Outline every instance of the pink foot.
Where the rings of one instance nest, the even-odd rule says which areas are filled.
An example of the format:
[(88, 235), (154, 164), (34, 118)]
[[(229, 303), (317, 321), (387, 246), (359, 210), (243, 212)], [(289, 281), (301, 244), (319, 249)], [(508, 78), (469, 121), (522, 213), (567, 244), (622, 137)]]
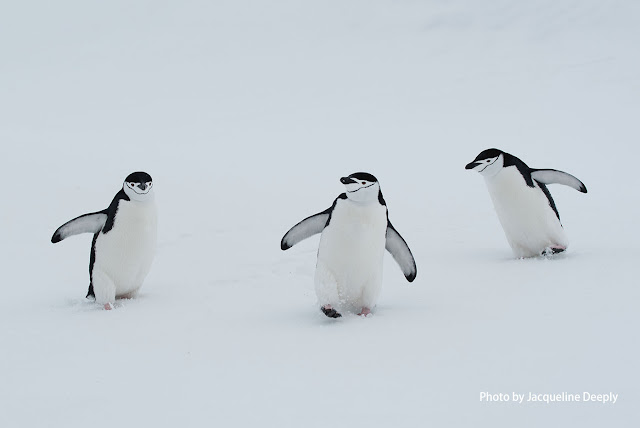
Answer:
[(111, 303), (107, 303), (105, 304), (104, 305), (104, 309), (107, 310), (111, 310), (113, 309), (113, 305), (112, 307)]
[(361, 316), (365, 316), (365, 317), (370, 314), (371, 314), (371, 310), (368, 308), (367, 307), (363, 307), (361, 311), (358, 315)]

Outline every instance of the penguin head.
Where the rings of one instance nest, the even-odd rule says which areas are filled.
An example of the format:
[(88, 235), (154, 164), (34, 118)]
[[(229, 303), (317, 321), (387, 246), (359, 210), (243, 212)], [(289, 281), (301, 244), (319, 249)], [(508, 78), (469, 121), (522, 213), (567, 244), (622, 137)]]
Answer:
[(486, 177), (491, 177), (498, 173), (504, 167), (504, 152), (498, 149), (493, 148), (482, 151), (474, 160), (474, 161), (466, 165), (465, 169), (470, 170), (474, 170)]
[(123, 184), (123, 189), (125, 193), (131, 200), (140, 201), (146, 201), (152, 199), (153, 195), (152, 189), (153, 187), (152, 177), (147, 172), (135, 172), (128, 175)]
[(370, 202), (378, 200), (378, 196), (380, 191), (380, 187), (377, 178), (370, 174), (363, 172), (359, 172), (351, 174), (347, 177), (343, 177), (339, 180), (346, 186), (346, 194), (349, 200), (360, 202)]

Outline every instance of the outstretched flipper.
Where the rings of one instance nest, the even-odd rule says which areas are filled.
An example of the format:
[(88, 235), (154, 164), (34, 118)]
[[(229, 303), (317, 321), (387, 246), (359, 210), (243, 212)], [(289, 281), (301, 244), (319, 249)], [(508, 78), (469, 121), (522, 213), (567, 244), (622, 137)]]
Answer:
[(85, 214), (69, 221), (58, 228), (53, 235), (51, 239), (52, 244), (59, 242), (70, 236), (83, 233), (90, 233), (94, 234), (100, 232), (108, 219), (107, 210), (86, 214)]
[(552, 169), (531, 169), (531, 177), (535, 180), (546, 185), (547, 184), (555, 184), (553, 183), (562, 184), (571, 187), (583, 193), (587, 193), (586, 186), (578, 179), (574, 176), (565, 172)]
[(291, 228), (283, 237), (281, 243), (281, 250), (287, 250), (299, 242), (323, 231), (330, 217), (331, 208), (328, 209), (303, 220)]
[(407, 280), (411, 282), (414, 280), (417, 274), (417, 268), (415, 260), (406, 242), (402, 237), (395, 229), (389, 221), (388, 222), (386, 236), (386, 241), (385, 248), (393, 257), (400, 267)]

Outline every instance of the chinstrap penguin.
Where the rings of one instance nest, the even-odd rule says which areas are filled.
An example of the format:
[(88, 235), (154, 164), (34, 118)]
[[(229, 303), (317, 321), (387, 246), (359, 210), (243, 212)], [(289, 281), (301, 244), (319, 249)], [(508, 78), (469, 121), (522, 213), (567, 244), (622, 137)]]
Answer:
[(416, 263), (406, 242), (389, 221), (387, 207), (381, 192), (378, 180), (369, 173), (359, 172), (340, 179), (346, 188), (346, 192), (339, 195), (328, 209), (303, 220), (291, 228), (281, 240), (281, 250), (287, 250), (299, 242), (321, 232), (314, 283), (316, 292), (322, 312), (331, 319), (341, 317), (339, 310), (353, 311), (366, 316), (374, 308), (382, 286), (383, 256), (385, 248), (391, 253), (409, 282), (415, 279), (417, 272)]
[(521, 258), (555, 254), (565, 251), (568, 246), (568, 240), (565, 234), (556, 205), (546, 185), (556, 183), (570, 186), (583, 193), (588, 193), (585, 185), (575, 177), (567, 173), (551, 169), (535, 169), (529, 167), (517, 157), (497, 149), (493, 148), (482, 151), (471, 163), (466, 165), (466, 169), (476, 171), (483, 175), (497, 214), (507, 239), (515, 255)]
[(150, 269), (155, 253), (157, 238), (157, 213), (151, 176), (144, 172), (134, 172), (125, 179), (122, 189), (116, 194), (108, 208), (101, 211), (82, 215), (60, 226), (52, 236), (51, 242), (56, 243), (70, 236), (82, 233), (93, 233), (89, 267), (90, 281), (87, 297), (94, 296), (97, 303), (103, 305), (105, 309), (111, 309), (116, 298), (133, 296), (141, 286)]

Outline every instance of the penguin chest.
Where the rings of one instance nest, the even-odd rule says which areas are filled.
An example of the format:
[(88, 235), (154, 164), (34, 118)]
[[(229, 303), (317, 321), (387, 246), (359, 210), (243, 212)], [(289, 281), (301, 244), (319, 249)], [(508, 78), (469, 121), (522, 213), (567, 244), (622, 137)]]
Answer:
[(128, 293), (139, 288), (150, 269), (155, 253), (157, 238), (157, 215), (155, 203), (151, 202), (124, 201), (119, 204), (112, 229), (105, 233), (101, 231), (95, 243), (95, 262), (94, 269), (100, 269), (110, 277), (116, 286), (118, 295)]
[(329, 269), (338, 284), (357, 284), (367, 280), (373, 276), (381, 278), (382, 268), (382, 262), (385, 245), (387, 222), (387, 214), (386, 207), (380, 204), (360, 205), (347, 200), (337, 202), (332, 213), (330, 223), (322, 232), (318, 254), (318, 263)]
[(529, 187), (516, 167), (506, 167), (494, 176), (486, 178), (486, 183), (497, 214), (508, 241), (517, 256), (524, 257), (539, 255), (547, 246), (558, 245), (566, 246), (568, 243), (561, 224), (545, 194), (534, 180), (534, 187)]

